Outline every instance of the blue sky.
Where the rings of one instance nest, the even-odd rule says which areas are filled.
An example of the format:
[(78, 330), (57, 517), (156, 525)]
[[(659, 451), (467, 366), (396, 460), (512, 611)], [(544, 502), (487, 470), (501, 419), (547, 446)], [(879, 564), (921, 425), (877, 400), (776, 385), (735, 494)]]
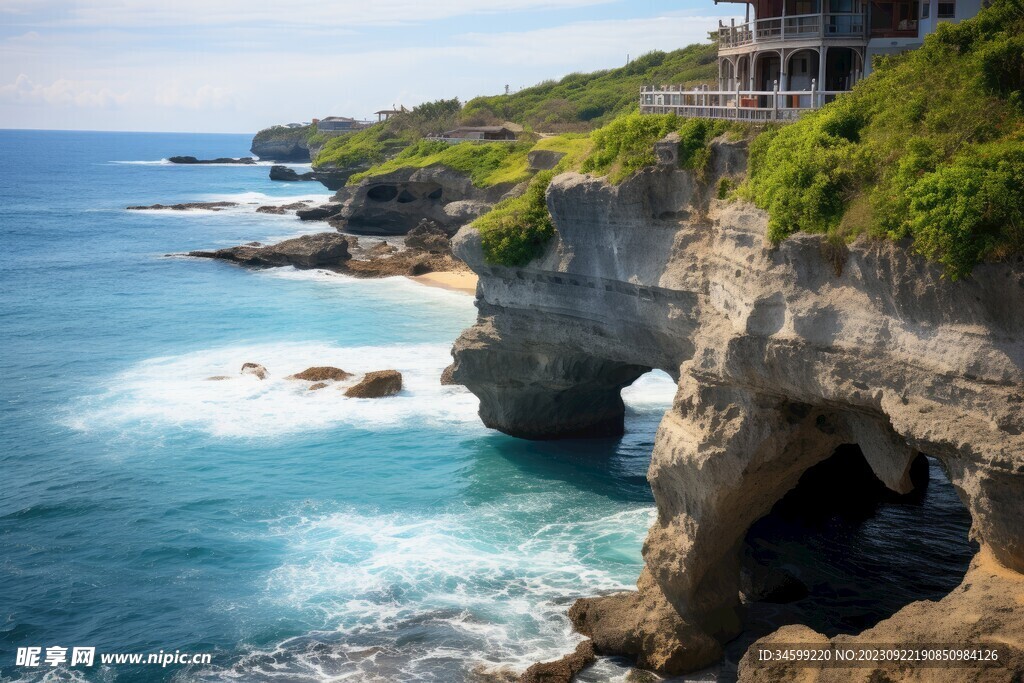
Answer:
[(719, 19), (736, 15), (738, 5), (714, 5), (712, 0), (349, 0), (168, 0), (160, 3), (147, 0), (0, 0), (0, 128), (238, 132), (252, 132), (273, 123), (299, 121), (330, 115), (365, 117), (378, 109), (456, 96), (465, 100), (479, 94), (498, 94), (507, 83), (514, 89), (569, 73), (619, 66), (628, 58), (655, 49), (669, 50), (703, 40)]

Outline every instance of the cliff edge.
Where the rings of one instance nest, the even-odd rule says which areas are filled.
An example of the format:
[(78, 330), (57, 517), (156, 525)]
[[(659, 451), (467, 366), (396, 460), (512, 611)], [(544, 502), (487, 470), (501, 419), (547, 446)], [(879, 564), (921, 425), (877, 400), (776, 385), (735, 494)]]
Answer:
[[(1024, 259), (977, 266), (970, 278), (955, 282), (898, 243), (865, 241), (840, 247), (820, 236), (796, 235), (773, 247), (766, 239), (768, 215), (746, 203), (715, 199), (720, 178), (742, 174), (747, 161), (743, 143), (714, 142), (710, 162), (702, 173), (680, 170), (670, 157), (617, 185), (573, 172), (555, 177), (546, 198), (557, 233), (541, 257), (518, 269), (486, 263), (477, 231), (465, 227), (454, 240), (456, 254), (480, 275), (477, 298), (479, 319), (454, 345), (454, 377), (481, 398), (480, 416), (489, 427), (533, 440), (621, 433), (624, 410), (620, 390), (651, 369), (663, 369), (679, 381), (678, 392), (658, 431), (648, 476), (659, 511), (643, 549), (645, 566), (635, 592), (581, 600), (569, 612), (576, 629), (592, 638), (599, 653), (632, 655), (640, 666), (671, 675), (700, 669), (720, 659), (723, 644), (741, 632), (740, 551), (746, 532), (811, 468), (844, 444), (858, 444), (876, 477), (895, 492), (911, 490), (910, 464), (921, 452), (939, 459), (972, 517), (972, 537), (982, 548), (962, 586), (943, 601), (914, 603), (861, 636), (839, 636), (849, 642), (879, 642), (879, 633), (904, 643), (999, 642), (1017, 655), (998, 669), (986, 669), (971, 680), (1012, 680), (1024, 670), (1019, 655), (1024, 639)], [(947, 680), (912, 665), (885, 670), (886, 680)], [(761, 669), (747, 658), (740, 669), (741, 680), (778, 680), (785, 672)], [(825, 636), (787, 631), (768, 637), (776, 642), (815, 642)], [(861, 666), (821, 680), (869, 680), (875, 669)]]

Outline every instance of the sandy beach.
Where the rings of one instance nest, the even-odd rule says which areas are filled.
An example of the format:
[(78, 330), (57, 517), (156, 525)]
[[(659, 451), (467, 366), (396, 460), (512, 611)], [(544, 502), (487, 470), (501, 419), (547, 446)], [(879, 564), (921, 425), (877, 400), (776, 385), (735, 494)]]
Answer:
[(429, 273), (417, 276), (408, 276), (411, 280), (427, 286), (437, 287), (469, 294), (475, 296), (478, 277), (475, 273), (462, 271), (458, 272), (445, 271)]

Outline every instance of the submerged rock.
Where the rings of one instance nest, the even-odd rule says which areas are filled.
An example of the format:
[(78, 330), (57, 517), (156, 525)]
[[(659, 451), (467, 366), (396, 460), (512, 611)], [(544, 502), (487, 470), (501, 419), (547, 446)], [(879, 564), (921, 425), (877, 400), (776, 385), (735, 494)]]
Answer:
[(225, 260), (253, 266), (265, 266), (269, 267), (290, 265), (302, 268), (333, 267), (341, 267), (350, 257), (346, 238), (338, 233), (319, 233), (310, 235), (305, 235), (268, 246), (239, 246), (213, 251), (191, 251), (188, 256)]
[(352, 374), (338, 368), (330, 366), (318, 366), (311, 367), (299, 373), (286, 377), (286, 379), (293, 380), (300, 380), (316, 382), (333, 381), (340, 381), (352, 377)]
[(402, 374), (395, 370), (384, 370), (367, 373), (360, 382), (345, 391), (345, 396), (352, 398), (378, 398), (392, 396), (402, 391), (403, 381)]
[(313, 384), (307, 389), (310, 391), (315, 391), (323, 389), (330, 385), (326, 382), (317, 382)]
[(227, 208), (238, 206), (237, 202), (223, 201), (215, 202), (195, 202), (172, 204), (173, 205), (156, 204), (145, 206), (138, 205), (125, 207), (128, 210), (140, 211), (145, 210), (173, 210), (177, 211), (198, 210), (205, 210), (218, 211)]
[(261, 380), (265, 380), (269, 375), (269, 374), (265, 367), (260, 364), (251, 362), (247, 362), (242, 365), (241, 370), (241, 375), (251, 375), (256, 377)]
[(225, 376), (212, 376), (206, 378), (206, 381), (223, 381), (231, 379), (231, 377)]
[(191, 165), (216, 164), (227, 164), (252, 165), (256, 163), (252, 157), (234, 158), (220, 158), (200, 160), (193, 156), (173, 156), (167, 159), (170, 163)]
[(261, 213), (279, 215), (284, 215), (290, 211), (301, 210), (308, 207), (308, 201), (305, 200), (282, 205), (267, 205), (261, 206), (256, 209), (256, 213)]
[(574, 652), (556, 661), (532, 664), (519, 678), (519, 683), (570, 683), (583, 669), (594, 661), (596, 657), (594, 645), (589, 639), (580, 643)]

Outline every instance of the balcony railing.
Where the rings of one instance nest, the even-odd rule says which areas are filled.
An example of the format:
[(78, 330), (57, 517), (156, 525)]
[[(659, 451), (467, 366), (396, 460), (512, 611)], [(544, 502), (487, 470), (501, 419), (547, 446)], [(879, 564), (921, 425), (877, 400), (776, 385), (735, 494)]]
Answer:
[(754, 44), (774, 41), (828, 38), (865, 38), (865, 17), (863, 13), (826, 13), (824, 14), (809, 14), (761, 19), (742, 24), (726, 26), (720, 23), (718, 38), (719, 48), (736, 48)]
[(795, 120), (802, 112), (819, 108), (845, 91), (822, 91), (813, 86), (811, 90), (795, 91), (767, 90), (759, 91), (751, 90), (715, 91), (702, 89), (686, 90), (679, 86), (646, 86), (641, 89), (640, 110), (642, 114), (676, 114), (680, 116), (758, 122)]

